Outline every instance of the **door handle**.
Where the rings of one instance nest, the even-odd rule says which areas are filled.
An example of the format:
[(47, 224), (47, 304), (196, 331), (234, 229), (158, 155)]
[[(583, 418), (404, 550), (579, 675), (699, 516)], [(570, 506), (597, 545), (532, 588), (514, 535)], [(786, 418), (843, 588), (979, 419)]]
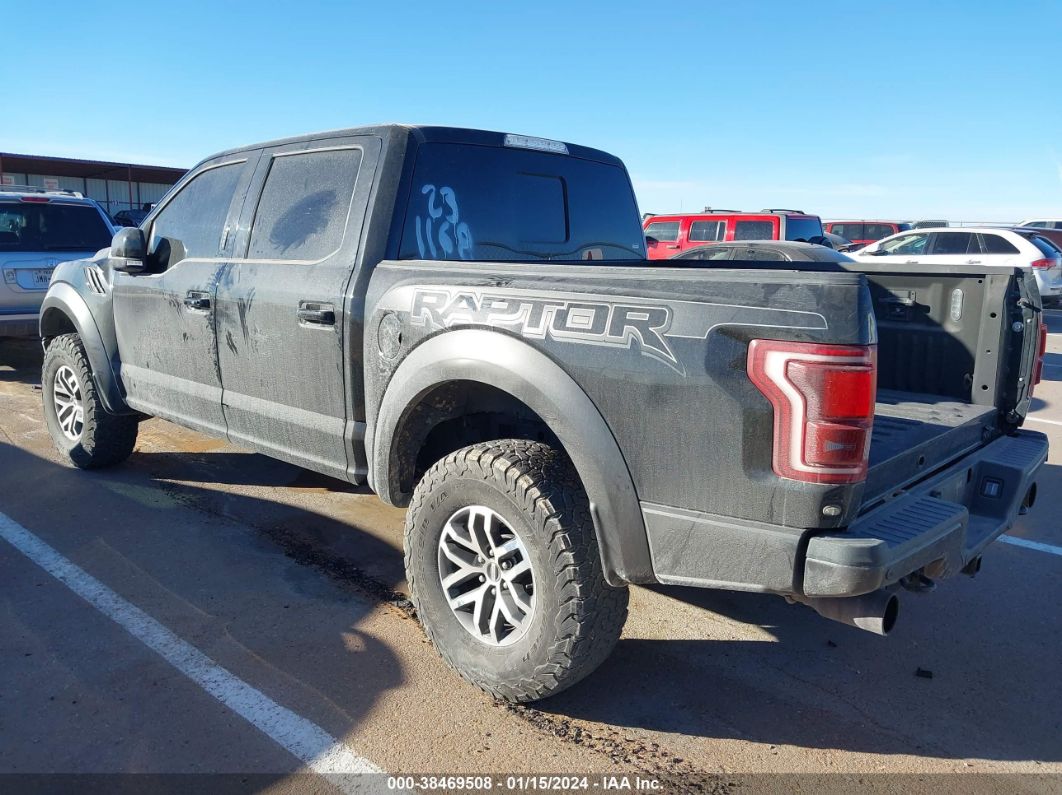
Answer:
[(298, 320), (302, 323), (306, 323), (325, 326), (331, 326), (335, 324), (335, 311), (333, 305), (324, 303), (309, 301), (300, 301), (297, 313)]
[(184, 300), (184, 305), (191, 309), (198, 310), (208, 310), (211, 306), (211, 299), (209, 293), (194, 291), (189, 291)]
[(679, 247), (677, 244), (675, 245), (669, 245), (665, 246), (665, 248), (670, 249), (678, 249)]

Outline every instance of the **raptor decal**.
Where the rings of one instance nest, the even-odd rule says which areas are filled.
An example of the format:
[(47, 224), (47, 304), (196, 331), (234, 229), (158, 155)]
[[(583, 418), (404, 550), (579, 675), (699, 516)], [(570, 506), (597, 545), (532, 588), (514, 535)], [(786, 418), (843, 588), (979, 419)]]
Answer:
[(496, 295), (466, 291), (417, 289), (412, 296), (411, 322), (416, 325), (440, 328), (466, 323), (509, 328), (529, 338), (548, 339), (631, 349), (636, 342), (641, 353), (662, 362), (679, 372), (684, 372), (665, 338), (673, 320), (670, 306), (623, 302), (614, 303), (577, 297), (550, 298), (521, 295)]

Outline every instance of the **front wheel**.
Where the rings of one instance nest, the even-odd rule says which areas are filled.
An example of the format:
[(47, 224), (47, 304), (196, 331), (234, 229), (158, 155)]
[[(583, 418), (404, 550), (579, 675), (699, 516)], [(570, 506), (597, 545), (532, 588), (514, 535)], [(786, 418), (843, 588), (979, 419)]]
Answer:
[(87, 355), (78, 334), (65, 334), (57, 337), (49, 344), (45, 353), (42, 374), (42, 390), (46, 423), (56, 447), (71, 463), (80, 468), (101, 468), (122, 462), (133, 452), (138, 432), (138, 418), (134, 415), (113, 415), (105, 410), (96, 389)]
[(534, 701), (564, 690), (590, 673), (608, 656), (620, 635), (627, 613), (628, 589), (609, 586), (604, 577), (587, 498), (571, 464), (562, 453), (545, 444), (523, 440), (502, 440), (466, 447), (435, 463), (416, 487), (405, 522), (406, 568), (412, 599), (427, 634), (446, 662), (466, 679), (496, 697), (516, 702)]

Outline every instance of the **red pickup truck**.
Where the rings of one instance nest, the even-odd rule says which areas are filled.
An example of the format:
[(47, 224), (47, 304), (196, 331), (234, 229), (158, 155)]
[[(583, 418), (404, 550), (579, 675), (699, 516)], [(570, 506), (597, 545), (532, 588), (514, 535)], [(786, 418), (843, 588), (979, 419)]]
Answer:
[(792, 210), (767, 209), (757, 212), (718, 210), (692, 214), (651, 215), (643, 222), (650, 260), (670, 258), (683, 251), (714, 242), (752, 240), (787, 240), (813, 242), (823, 235), (823, 224), (818, 216)]

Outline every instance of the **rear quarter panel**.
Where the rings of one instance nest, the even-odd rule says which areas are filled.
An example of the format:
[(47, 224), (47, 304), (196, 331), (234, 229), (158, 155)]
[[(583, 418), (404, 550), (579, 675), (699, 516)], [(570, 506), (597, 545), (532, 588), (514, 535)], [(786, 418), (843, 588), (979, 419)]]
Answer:
[[(690, 268), (556, 265), (405, 261), (380, 263), (373, 274), (366, 301), (365, 350), (367, 421), (371, 427), (392, 374), (408, 353), (429, 338), (456, 328), (483, 328), (519, 338), (560, 365), (594, 402), (619, 445), (641, 501), (796, 527), (840, 526), (858, 509), (861, 487), (804, 484), (777, 478), (771, 468), (773, 417), (770, 405), (746, 377), (747, 344), (754, 337), (867, 345), (876, 335), (866, 280), (860, 274)], [(396, 327), (402, 329), (399, 350), (383, 356), (380, 342), (380, 322)], [(828, 502), (843, 505), (843, 515), (825, 520), (820, 509)]]

